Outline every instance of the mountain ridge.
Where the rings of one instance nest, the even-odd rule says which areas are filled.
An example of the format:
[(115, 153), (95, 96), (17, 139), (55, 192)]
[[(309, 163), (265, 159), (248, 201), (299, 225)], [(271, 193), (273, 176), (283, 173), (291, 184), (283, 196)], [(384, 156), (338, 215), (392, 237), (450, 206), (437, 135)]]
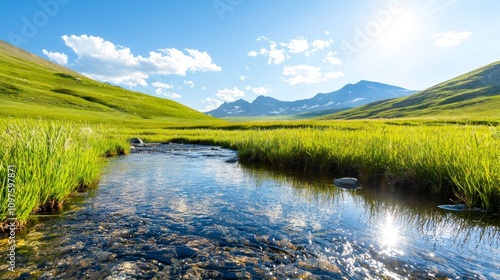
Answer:
[(494, 117), (500, 117), (500, 60), (458, 76), (411, 95), (395, 99), (372, 103), (356, 108), (329, 115), (323, 117), (323, 119), (352, 119), (375, 118), (426, 117), (441, 115), (444, 116), (453, 116), (464, 115)]
[(252, 103), (241, 99), (231, 102), (225, 102), (218, 108), (205, 113), (215, 117), (254, 116), (298, 115), (304, 113), (310, 113), (322, 111), (329, 111), (342, 110), (366, 104), (374, 101), (378, 101), (384, 99), (394, 98), (408, 95), (417, 91), (409, 90), (399, 87), (372, 81), (362, 80), (355, 84), (348, 84), (338, 90), (328, 93), (318, 93), (311, 98), (292, 101), (283, 101), (267, 96), (258, 96)]

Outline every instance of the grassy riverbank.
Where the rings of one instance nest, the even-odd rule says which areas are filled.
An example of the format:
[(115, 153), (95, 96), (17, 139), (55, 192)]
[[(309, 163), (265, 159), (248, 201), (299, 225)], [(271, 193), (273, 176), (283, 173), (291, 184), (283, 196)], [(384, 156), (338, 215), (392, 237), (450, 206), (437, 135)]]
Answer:
[(319, 122), (294, 126), (293, 122), (280, 129), (277, 125), (265, 124), (259, 126), (254, 123), (240, 124), (240, 128), (233, 126), (221, 127), (217, 129), (153, 130), (133, 131), (148, 141), (165, 142), (171, 141), (222, 145), (238, 150), (241, 162), (261, 162), (273, 167), (317, 170), (350, 176), (358, 176), (365, 179), (375, 176), (385, 174), (395, 188), (404, 190), (408, 189), (417, 190), (435, 196), (442, 196), (471, 206), (477, 206), (496, 212), (500, 211), (500, 131), (500, 127), (496, 125), (474, 125), (397, 121), (393, 122), (373, 121), (337, 121), (333, 122)]
[[(127, 153), (129, 148), (125, 138), (114, 131), (104, 126), (80, 124), (61, 121), (50, 121), (27, 119), (0, 119), (0, 181), (1, 185), (0, 200), (0, 222), (4, 221), (13, 214), (21, 226), (27, 221), (32, 212), (58, 209), (68, 196), (75, 192), (87, 189), (96, 185), (99, 179), (105, 156)], [(9, 210), (9, 201), (14, 208)], [(12, 180), (8, 181), (10, 175)], [(9, 200), (9, 190), (11, 195)]]
[(0, 123), (0, 180), (1, 184), (0, 201), (0, 220), (4, 221), (9, 218), (8, 175), (14, 172), (15, 216), (22, 226), (32, 213), (60, 207), (66, 198), (73, 193), (94, 186), (98, 181), (106, 156), (128, 153), (127, 137), (139, 137), (150, 142), (178, 142), (211, 144), (237, 149), (241, 162), (259, 162), (275, 168), (303, 169), (313, 170), (345, 176), (354, 176), (367, 180), (375, 176), (386, 175), (393, 187), (402, 191), (415, 190), (434, 196), (439, 196), (472, 206), (478, 206), (498, 213), (500, 209), (500, 128), (497, 124), (483, 125), (452, 124), (419, 120), (377, 121), (350, 121), (260, 122), (238, 123), (200, 128), (172, 129), (143, 129), (120, 127), (115, 130), (102, 126), (60, 121), (50, 121), (26, 119), (2, 119)]

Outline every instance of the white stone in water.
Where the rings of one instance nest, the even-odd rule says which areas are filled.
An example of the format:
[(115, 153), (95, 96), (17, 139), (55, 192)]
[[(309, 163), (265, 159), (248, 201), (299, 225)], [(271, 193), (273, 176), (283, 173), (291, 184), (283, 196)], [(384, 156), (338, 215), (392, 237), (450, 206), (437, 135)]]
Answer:
[(437, 207), (445, 210), (454, 211), (460, 212), (467, 211), (470, 209), (465, 205), (461, 204), (456, 204), (454, 205), (440, 205)]
[(360, 185), (359, 181), (355, 178), (351, 177), (343, 177), (345, 178), (334, 179), (334, 185), (338, 187), (343, 189), (354, 190), (362, 188), (360, 186)]

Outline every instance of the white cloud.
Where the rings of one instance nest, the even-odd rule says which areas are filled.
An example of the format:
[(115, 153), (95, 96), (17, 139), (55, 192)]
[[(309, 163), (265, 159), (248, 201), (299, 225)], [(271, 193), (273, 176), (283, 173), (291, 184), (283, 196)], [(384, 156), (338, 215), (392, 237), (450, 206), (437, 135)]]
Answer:
[(155, 82), (151, 84), (155, 87), (156, 87), (155, 92), (157, 95), (166, 97), (174, 99), (179, 98), (182, 96), (174, 92), (168, 91), (165, 90), (173, 89), (175, 87), (169, 84), (159, 82)]
[(259, 95), (266, 95), (270, 92), (269, 91), (267, 88), (263, 87), (255, 87), (257, 88), (252, 88), (250, 89), (254, 94)]
[(158, 82), (154, 82), (153, 84), (152, 82), (152, 86), (159, 88), (166, 89), (173, 89), (174, 87), (174, 86), (169, 84)]
[(206, 87), (202, 87), (203, 90), (206, 90)]
[(325, 33), (324, 31), (325, 35), (329, 35), (330, 33), (330, 31), (326, 30), (325, 29)]
[(96, 74), (87, 72), (82, 72), (82, 74), (92, 79), (100, 81), (114, 83), (112, 84), (125, 85), (130, 87), (134, 87), (138, 85), (145, 87), (149, 84), (145, 81), (149, 76), (142, 72), (132, 72), (134, 71), (127, 72), (123, 71), (120, 75), (115, 76), (105, 75)]
[(194, 88), (195, 85), (193, 81), (188, 80), (184, 80), (184, 84), (190, 87), (190, 88)]
[(173, 92), (167, 92), (163, 94), (164, 96), (175, 99), (180, 98), (181, 98), (181, 95), (178, 94)]
[(282, 73), (283, 77), (282, 78), (283, 80), (291, 85), (304, 84), (310, 84), (317, 83), (328, 80), (335, 79), (344, 75), (342, 72), (329, 72), (322, 75), (321, 68), (313, 66), (307, 65), (296, 65), (298, 66), (287, 67), (285, 66)]
[(258, 54), (256, 51), (252, 50), (248, 52), (247, 51), (247, 55), (251, 57), (256, 57)]
[(54, 52), (50, 52), (44, 49), (42, 51), (44, 55), (45, 55), (50, 58), (49, 59), (58, 63), (58, 64), (65, 65), (68, 63), (68, 55), (64, 54), (65, 53)]
[(216, 96), (224, 101), (228, 102), (232, 102), (236, 100), (236, 98), (245, 96), (245, 93), (237, 88), (237, 87), (232, 88), (234, 89), (229, 89), (225, 88), (217, 91)]
[(223, 102), (217, 99), (210, 98), (206, 98), (201, 102), (208, 105), (201, 111), (205, 112), (210, 111), (216, 109), (222, 105), (223, 103)]
[[(269, 57), (268, 58), (268, 66), (272, 63), (276, 65), (283, 63), (287, 58), (289, 58), (286, 54), (286, 53), (285, 49), (278, 49), (278, 44), (272, 41), (269, 41), (269, 49), (262, 47), (258, 52), (254, 51), (248, 52), (247, 55), (254, 56), (260, 55)], [(260, 41), (265, 39), (259, 39), (262, 37), (258, 37), (257, 41)], [(268, 39), (264, 37), (267, 42), (269, 40)]]
[(268, 38), (265, 36), (260, 36), (255, 40), (260, 41), (268, 41)]
[(342, 63), (342, 61), (337, 57), (334, 56), (338, 54), (335, 52), (329, 51), (327, 54), (327, 55), (323, 61), (323, 62), (328, 63), (332, 65), (341, 65)]
[(434, 42), (436, 46), (443, 47), (452, 47), (460, 44), (471, 35), (471, 33), (467, 31), (460, 32), (450, 31), (449, 32), (437, 33), (433, 35), (433, 37), (438, 39)]
[(286, 43), (279, 43), (279, 47), (280, 46), (284, 48), (279, 48), (276, 42), (272, 41), (265, 37), (259, 37), (256, 41), (267, 41), (269, 44), (269, 48), (262, 47), (257, 51), (254, 50), (247, 52), (247, 55), (254, 57), (260, 55), (268, 57), (268, 65), (274, 64), (278, 65), (284, 62), (288, 59), (290, 59), (290, 54), (294, 54), (305, 53), (306, 56), (309, 56), (313, 53), (323, 49), (327, 48), (335, 42), (331, 39), (327, 40), (315, 40), (309, 43), (308, 39), (302, 37), (298, 37), (293, 39)]
[(339, 78), (345, 75), (343, 72), (339, 71), (334, 71), (336, 72), (328, 72), (324, 74), (324, 80), (330, 80)]
[(274, 42), (270, 42), (270, 45), (269, 50), (263, 49), (261, 49), (261, 54), (267, 55), (268, 57), (268, 66), (272, 63), (276, 65), (278, 65), (282, 63), (286, 60), (285, 51), (284, 49), (277, 49), (277, 44)]
[(174, 92), (168, 92), (166, 91), (162, 88), (156, 88), (155, 92), (157, 95), (166, 97), (174, 99), (178, 98), (182, 98), (180, 97), (182, 96)]
[(306, 51), (309, 47), (308, 40), (303, 38), (296, 38), (298, 39), (293, 39), (288, 43), (281, 43), (279, 44), (286, 47), (289, 49), (290, 53), (300, 53)]
[(271, 86), (268, 84), (264, 86), (266, 87), (257, 87), (253, 88), (250, 86), (246, 86), (245, 89), (252, 92), (257, 95), (266, 95), (271, 92), (272, 92)]
[(208, 53), (199, 51), (194, 49), (187, 49), (183, 52), (174, 48), (160, 49), (157, 51), (150, 51), (148, 57), (136, 56), (131, 53), (130, 49), (122, 46), (116, 45), (99, 37), (83, 35), (79, 36), (73, 35), (69, 36), (65, 35), (62, 38), (66, 45), (72, 49), (78, 57), (76, 60), (77, 64), (86, 75), (92, 78), (96, 78), (103, 81), (127, 85), (131, 87), (139, 85), (143, 86), (147, 85), (146, 79), (151, 75), (176, 75), (185, 76), (188, 71), (193, 72), (221, 71), (221, 68), (211, 61), (212, 59)]
[(245, 81), (248, 79), (248, 76), (240, 76), (240, 78), (239, 76), (240, 80)]
[(311, 53), (313, 53), (320, 50), (327, 48), (331, 45), (332, 45), (334, 41), (330, 39), (331, 40), (314, 40), (311, 44), (312, 50), (311, 48)]

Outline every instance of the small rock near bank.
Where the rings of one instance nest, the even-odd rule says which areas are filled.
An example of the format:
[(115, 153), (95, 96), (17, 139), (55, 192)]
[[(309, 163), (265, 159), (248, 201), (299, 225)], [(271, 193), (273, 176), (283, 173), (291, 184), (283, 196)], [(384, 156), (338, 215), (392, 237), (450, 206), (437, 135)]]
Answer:
[(350, 190), (354, 190), (362, 188), (360, 186), (360, 185), (359, 181), (355, 178), (349, 177), (343, 177), (345, 178), (334, 179), (334, 185), (340, 188)]

